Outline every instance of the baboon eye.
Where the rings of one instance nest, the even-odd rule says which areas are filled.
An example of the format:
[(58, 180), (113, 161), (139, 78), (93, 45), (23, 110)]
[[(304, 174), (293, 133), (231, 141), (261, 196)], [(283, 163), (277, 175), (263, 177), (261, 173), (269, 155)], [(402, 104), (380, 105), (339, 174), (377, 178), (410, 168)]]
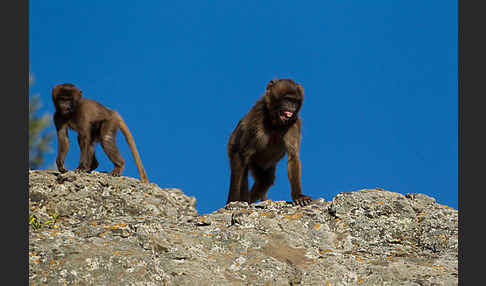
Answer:
[(290, 102), (295, 103), (297, 102), (297, 99), (294, 97), (289, 96), (285, 97), (286, 100)]

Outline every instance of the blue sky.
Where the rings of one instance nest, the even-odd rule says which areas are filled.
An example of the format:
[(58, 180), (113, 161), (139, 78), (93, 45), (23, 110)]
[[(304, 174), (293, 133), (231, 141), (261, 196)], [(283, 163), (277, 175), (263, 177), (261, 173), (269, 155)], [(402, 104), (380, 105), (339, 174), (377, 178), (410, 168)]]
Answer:
[[(227, 198), (230, 172), (226, 149), (227, 140), (239, 120), (263, 93), (267, 82), (275, 77), (293, 79), (303, 85), (306, 97), (301, 112), (303, 123), (301, 151), (303, 192), (315, 198), (322, 197), (330, 201), (337, 193), (377, 187), (401, 193), (423, 193), (433, 197), (440, 203), (456, 208), (458, 187), (457, 142), (457, 2), (449, 0), (433, 1), (218, 1), (51, 1), (30, 1), (29, 32), (30, 70), (35, 79), (29, 94), (39, 94), (43, 103), (42, 112), (54, 113), (50, 97), (52, 86), (69, 81), (83, 90), (83, 95), (118, 111), (131, 129), (150, 181), (162, 187), (177, 187), (197, 199), (196, 207), (200, 213), (208, 213), (224, 206)], [(290, 200), (290, 187), (287, 179), (286, 158), (278, 164), (276, 181), (267, 196), (274, 200)], [(126, 163), (123, 175), (138, 178), (137, 168), (120, 131), (117, 140)], [(78, 165), (79, 151), (75, 132), (70, 132), (70, 149), (66, 161), (67, 169), (73, 169)], [(97, 171), (109, 171), (114, 167), (98, 145), (96, 152), (100, 165)], [(47, 165), (54, 164), (56, 153), (52, 152), (46, 157)], [(52, 146), (55, 151), (58, 143), (54, 140)]]

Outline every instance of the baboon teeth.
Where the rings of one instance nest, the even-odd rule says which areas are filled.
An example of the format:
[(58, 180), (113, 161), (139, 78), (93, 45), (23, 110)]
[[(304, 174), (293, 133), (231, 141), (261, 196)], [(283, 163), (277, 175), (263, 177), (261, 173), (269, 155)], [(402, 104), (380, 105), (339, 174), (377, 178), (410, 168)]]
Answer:
[(280, 114), (280, 116), (282, 120), (286, 120), (292, 117), (293, 113), (288, 111), (281, 111)]

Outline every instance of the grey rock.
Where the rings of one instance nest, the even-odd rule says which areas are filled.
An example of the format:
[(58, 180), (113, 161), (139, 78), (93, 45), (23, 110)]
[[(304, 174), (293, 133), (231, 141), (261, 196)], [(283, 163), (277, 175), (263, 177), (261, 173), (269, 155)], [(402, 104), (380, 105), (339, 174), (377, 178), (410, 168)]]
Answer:
[(29, 227), (29, 284), (40, 285), (296, 285), (458, 285), (458, 211), (436, 203), (434, 199), (422, 194), (400, 194), (380, 189), (369, 189), (337, 194), (331, 202), (321, 198), (306, 207), (295, 206), (284, 201), (267, 201), (249, 205), (241, 202), (231, 203), (210, 214), (198, 215), (195, 206), (196, 198), (187, 196), (181, 190), (160, 188), (154, 184), (142, 184), (137, 179), (125, 177), (112, 177), (95, 171), (90, 174), (69, 172), (64, 174), (45, 171), (29, 171), (29, 212), (41, 223), (39, 228)]

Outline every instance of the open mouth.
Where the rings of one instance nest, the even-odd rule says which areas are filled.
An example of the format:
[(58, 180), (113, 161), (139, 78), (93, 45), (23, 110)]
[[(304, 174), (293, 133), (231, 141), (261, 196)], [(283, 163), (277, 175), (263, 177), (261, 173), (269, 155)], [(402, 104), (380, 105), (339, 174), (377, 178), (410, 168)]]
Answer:
[(288, 120), (292, 117), (293, 113), (292, 112), (283, 110), (284, 111), (280, 111), (279, 116), (282, 121), (286, 121)]

